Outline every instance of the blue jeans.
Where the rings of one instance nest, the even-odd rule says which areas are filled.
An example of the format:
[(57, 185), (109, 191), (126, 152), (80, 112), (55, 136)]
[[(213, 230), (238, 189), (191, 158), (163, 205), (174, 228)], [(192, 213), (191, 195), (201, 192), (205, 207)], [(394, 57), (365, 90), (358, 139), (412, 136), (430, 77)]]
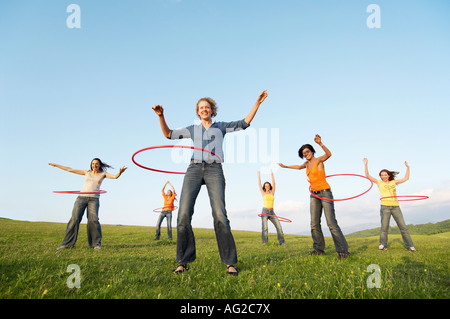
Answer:
[[(267, 243), (268, 241), (268, 219), (272, 222), (276, 229), (277, 233), (277, 237), (280, 245), (285, 243), (284, 239), (284, 235), (279, 221), (278, 218), (274, 217), (265, 216), (261, 216), (262, 220), (262, 240), (263, 244)], [(263, 207), (261, 214), (275, 215), (274, 210)]]
[(225, 207), (225, 179), (223, 173), (221, 163), (197, 163), (191, 162), (186, 172), (183, 183), (179, 205), (177, 224), (177, 264), (184, 264), (192, 262), (196, 259), (196, 251), (194, 235), (191, 224), (191, 220), (194, 213), (194, 207), (196, 200), (202, 185), (206, 185), (210, 201), (214, 223), (214, 228), (220, 256), (222, 262), (229, 265), (237, 263), (237, 255), (235, 243), (231, 230)]
[(98, 217), (99, 207), (99, 198), (93, 197), (78, 196), (74, 204), (72, 212), (72, 216), (67, 225), (65, 237), (62, 243), (63, 246), (71, 247), (75, 245), (78, 236), (79, 226), (85, 211), (87, 208), (87, 232), (88, 242), (90, 247), (101, 246), (101, 241), (102, 235), (101, 228)]
[[(321, 227), (322, 208), (325, 214), (326, 221), (332, 236), (337, 253), (348, 253), (348, 244), (339, 226), (335, 217), (334, 202), (326, 200), (319, 199), (311, 195), (310, 198), (311, 229), (311, 231), (313, 242), (313, 248), (323, 252), (325, 247), (325, 242)], [(334, 199), (330, 188), (314, 193), (319, 197), (329, 199)]]
[(160, 234), (161, 224), (164, 218), (166, 218), (167, 222), (168, 239), (171, 240), (172, 240), (172, 225), (171, 227), (172, 219), (172, 211), (162, 211), (159, 216), (158, 220), (156, 224), (156, 232), (155, 239), (160, 239)]
[(380, 213), (381, 219), (380, 242), (380, 244), (386, 247), (388, 239), (388, 233), (390, 218), (392, 216), (396, 222), (401, 233), (404, 242), (407, 249), (414, 247), (412, 240), (406, 226), (401, 210), (399, 206), (389, 206), (381, 205)]

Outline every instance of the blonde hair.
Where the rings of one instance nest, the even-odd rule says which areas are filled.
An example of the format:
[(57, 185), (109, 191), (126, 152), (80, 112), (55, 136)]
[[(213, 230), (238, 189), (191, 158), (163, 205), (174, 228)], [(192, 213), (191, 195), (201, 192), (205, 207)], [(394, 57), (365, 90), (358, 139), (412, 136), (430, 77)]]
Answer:
[(199, 118), (201, 117), (198, 115), (198, 111), (199, 107), (198, 105), (201, 101), (205, 101), (209, 103), (211, 110), (211, 118), (215, 117), (217, 114), (217, 108), (215, 100), (209, 97), (204, 97), (199, 100), (196, 105), (196, 113)]

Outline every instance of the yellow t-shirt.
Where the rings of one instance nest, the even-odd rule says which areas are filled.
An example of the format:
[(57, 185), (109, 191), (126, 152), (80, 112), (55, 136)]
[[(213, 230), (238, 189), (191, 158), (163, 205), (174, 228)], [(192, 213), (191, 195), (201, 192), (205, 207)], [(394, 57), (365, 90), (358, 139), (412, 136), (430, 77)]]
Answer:
[(275, 196), (271, 194), (267, 194), (263, 196), (263, 206), (264, 208), (273, 209), (274, 197)]
[(391, 197), (389, 196), (397, 196), (396, 191), (396, 184), (394, 180), (387, 182), (389, 183), (382, 182), (384, 181), (377, 180), (377, 185), (380, 191), (380, 197), (387, 197), (391, 198), (381, 199), (381, 205), (388, 206), (399, 206), (399, 203), (396, 197)]

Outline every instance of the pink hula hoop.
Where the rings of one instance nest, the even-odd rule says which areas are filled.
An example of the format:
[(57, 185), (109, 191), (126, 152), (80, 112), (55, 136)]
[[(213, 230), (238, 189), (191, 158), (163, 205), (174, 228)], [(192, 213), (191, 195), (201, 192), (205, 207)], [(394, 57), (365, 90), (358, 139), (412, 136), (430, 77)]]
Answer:
[(108, 192), (104, 190), (99, 190), (101, 191), (93, 192), (89, 192), (73, 191), (53, 191), (53, 193), (68, 194), (103, 194)]
[(136, 162), (134, 158), (138, 153), (148, 150), (160, 148), (187, 148), (195, 150), (199, 150), (207, 152), (218, 158), (221, 163), (223, 161), (222, 160), (218, 155), (211, 151), (205, 149), (192, 146), (178, 145), (162, 145), (158, 146), (154, 146), (145, 148), (140, 150), (136, 152), (132, 155), (132, 160), (134, 164), (142, 168), (153, 171), (157, 172), (173, 174), (185, 174), (185, 172), (180, 172), (161, 170), (148, 167), (142, 165)]
[[(400, 201), (411, 201), (424, 200), (429, 198), (428, 196), (422, 195), (405, 195), (403, 196), (391, 196), (381, 197), (380, 200), (390, 198), (397, 198), (397, 200)], [(398, 199), (399, 198), (411, 198), (409, 199)]]
[(332, 199), (322, 198), (314, 194), (311, 190), (311, 186), (309, 187), (309, 191), (311, 194), (313, 196), (319, 199), (329, 201), (343, 201), (353, 199), (363, 195), (370, 191), (373, 186), (373, 182), (368, 178), (366, 176), (355, 174), (333, 174), (335, 175), (330, 175), (326, 176), (326, 178), (330, 177), (339, 176), (355, 176), (364, 178), (370, 181), (371, 184), (369, 188), (364, 192), (358, 195), (351, 197), (340, 199)]
[(276, 218), (283, 222), (286, 222), (291, 223), (292, 221), (286, 218), (280, 216), (267, 214), (258, 214), (259, 217), (265, 216), (272, 217)]
[(179, 207), (175, 206), (169, 206), (165, 207), (162, 207), (154, 209), (153, 212), (159, 213), (165, 210), (163, 209), (165, 208), (173, 208), (169, 211), (173, 211), (177, 209)]

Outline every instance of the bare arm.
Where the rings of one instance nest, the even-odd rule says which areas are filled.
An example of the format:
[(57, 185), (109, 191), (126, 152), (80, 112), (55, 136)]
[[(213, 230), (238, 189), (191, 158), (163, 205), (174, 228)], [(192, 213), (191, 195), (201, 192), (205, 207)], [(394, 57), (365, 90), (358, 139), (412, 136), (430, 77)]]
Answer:
[(307, 168), (306, 167), (306, 163), (305, 163), (301, 165), (293, 165), (287, 166), (281, 163), (278, 163), (279, 166), (283, 168), (295, 169), (299, 170)]
[(259, 170), (257, 174), (258, 176), (258, 184), (260, 191), (262, 195), (263, 197), (264, 195), (264, 191), (261, 183), (260, 172)]
[(271, 192), (273, 196), (275, 193), (275, 180), (274, 175), (271, 169), (272, 186), (272, 192)]
[(244, 119), (247, 124), (249, 124), (251, 123), (259, 108), (259, 107), (268, 95), (267, 90), (265, 90), (261, 92), (256, 101), (253, 107), (249, 113)]
[(163, 114), (164, 110), (163, 107), (160, 105), (156, 105), (152, 107), (152, 108), (157, 115), (158, 115), (161, 128), (163, 134), (166, 138), (170, 138), (171, 136), (171, 131), (167, 124), (165, 120), (164, 113)]
[(316, 134), (314, 141), (320, 146), (321, 146), (325, 153), (325, 154), (317, 158), (319, 162), (324, 162), (329, 158), (333, 155), (332, 154), (328, 148), (322, 143), (320, 135)]
[(128, 167), (122, 166), (124, 167), (120, 168), (118, 173), (114, 175), (107, 173), (105, 173), (105, 177), (111, 179), (118, 179), (121, 175), (127, 168)]
[(370, 175), (368, 171), (368, 159), (366, 158), (364, 158), (363, 163), (364, 161), (365, 171), (365, 176), (370, 180), (375, 183), (377, 183), (377, 179), (376, 179), (371, 176)]
[(410, 172), (410, 168), (407, 162), (405, 160), (405, 164), (407, 168), (406, 173), (404, 178), (397, 180), (396, 179), (396, 183), (397, 185), (405, 182), (408, 180), (409, 180)]
[(80, 175), (85, 175), (87, 171), (88, 170), (79, 170), (73, 169), (69, 167), (68, 167), (53, 163), (49, 163), (50, 166), (56, 167), (66, 171)]
[(173, 186), (170, 182), (171, 181), (167, 181), (167, 182), (172, 189), (172, 191), (175, 195), (175, 190)]

